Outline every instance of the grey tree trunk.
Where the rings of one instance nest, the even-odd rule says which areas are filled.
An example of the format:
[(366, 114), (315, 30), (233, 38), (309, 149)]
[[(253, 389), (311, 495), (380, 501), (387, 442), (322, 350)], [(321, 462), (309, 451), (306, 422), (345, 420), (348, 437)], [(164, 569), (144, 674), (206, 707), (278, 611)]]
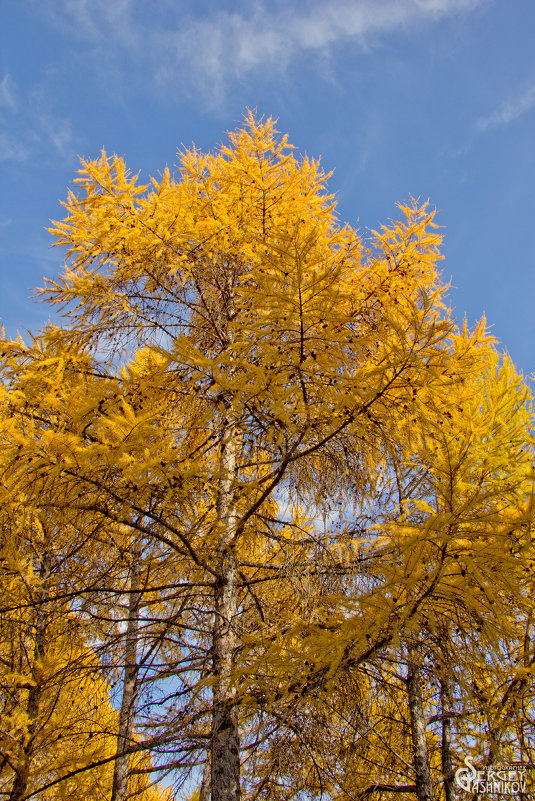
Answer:
[(415, 782), (418, 801), (433, 801), (433, 790), (431, 778), (426, 737), (426, 722), (424, 717), (421, 680), (421, 669), (418, 649), (414, 646), (408, 646), (408, 661), (407, 684), (413, 760), (415, 775)]
[(21, 749), (20, 758), (17, 764), (15, 777), (9, 797), (9, 801), (20, 801), (26, 796), (35, 746), (35, 738), (37, 730), (40, 706), (43, 689), (43, 671), (42, 666), (46, 649), (46, 630), (48, 619), (48, 601), (50, 594), (51, 556), (45, 552), (39, 568), (40, 586), (36, 593), (35, 600), (35, 610), (33, 624), (33, 655), (31, 668), (32, 672), (33, 686), (29, 687), (26, 708), (28, 723), (27, 733)]
[(136, 549), (133, 554), (130, 575), (128, 603), (128, 614), (125, 647), (125, 663), (121, 705), (117, 741), (117, 747), (111, 797), (111, 801), (124, 801), (127, 797), (130, 758), (130, 754), (124, 752), (132, 743), (132, 738), (136, 699), (138, 690), (137, 682), (139, 667), (137, 663), (139, 631), (139, 610), (141, 598), (140, 587), (141, 568), (140, 563), (140, 554)]
[(220, 529), (217, 559), (217, 578), (215, 582), (214, 596), (213, 659), (215, 681), (213, 703), (211, 745), (211, 801), (240, 801), (240, 748), (236, 694), (233, 678), (233, 670), (237, 646), (235, 623), (238, 607), (238, 590), (237, 586), (238, 570), (236, 554), (236, 525), (235, 490), (237, 437), (232, 417), (228, 416), (223, 428), (217, 510)]
[(206, 760), (204, 768), (202, 781), (199, 796), (199, 801), (211, 801), (211, 762), (210, 751), (207, 751)]
[(441, 754), (442, 770), (444, 781), (445, 801), (455, 801), (454, 780), (454, 768), (451, 750), (451, 729), (452, 727), (450, 714), (451, 712), (451, 698), (448, 680), (442, 677), (440, 687), (442, 722)]

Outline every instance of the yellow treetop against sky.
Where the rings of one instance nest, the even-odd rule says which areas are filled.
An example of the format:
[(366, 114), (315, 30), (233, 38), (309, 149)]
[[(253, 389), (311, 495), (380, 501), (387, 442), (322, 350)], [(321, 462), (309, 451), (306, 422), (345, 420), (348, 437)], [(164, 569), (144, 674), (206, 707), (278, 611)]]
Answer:
[[(533, 664), (531, 507), (533, 446), (530, 392), (508, 359), (501, 359), (482, 321), (472, 332), (454, 321), (437, 264), (441, 237), (428, 204), (400, 205), (400, 218), (365, 237), (341, 222), (319, 163), (298, 156), (273, 123), (250, 114), (213, 154), (183, 150), (178, 172), (142, 186), (116, 155), (83, 162), (61, 220), (50, 230), (67, 255), (64, 272), (42, 288), (41, 297), (62, 309), (62, 325), (50, 326), (31, 343), (3, 340), (2, 510), (31, 509), (7, 535), (2, 606), (11, 609), (24, 584), (29, 602), (19, 604), (20, 638), (1, 652), (11, 681), (14, 660), (32, 675), (18, 692), (25, 719), (5, 718), (3, 737), (12, 738), (0, 774), (9, 801), (28, 799), (46, 782), (33, 741), (52, 690), (39, 665), (49, 652), (61, 660), (69, 642), (53, 635), (52, 619), (68, 631), (71, 618), (80, 627), (67, 677), (96, 673), (108, 721), (100, 759), (54, 768), (53, 786), (95, 773), (113, 801), (125, 801), (133, 787), (152, 793), (142, 779), (152, 772), (167, 782), (197, 782), (200, 801), (315, 798), (323, 790), (334, 801), (395, 789), (400, 800), (451, 801), (454, 765), (470, 750), (488, 760), (533, 755), (521, 745), (533, 731), (529, 695)], [(67, 709), (70, 683), (56, 697)], [(77, 718), (69, 730), (74, 742), (82, 725)], [(46, 546), (39, 528), (46, 519)], [(19, 562), (11, 556), (23, 542)]]

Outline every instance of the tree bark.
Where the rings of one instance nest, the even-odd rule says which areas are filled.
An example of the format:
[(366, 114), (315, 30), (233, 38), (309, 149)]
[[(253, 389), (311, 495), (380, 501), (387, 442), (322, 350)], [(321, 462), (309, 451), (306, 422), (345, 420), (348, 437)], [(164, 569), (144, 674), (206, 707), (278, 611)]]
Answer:
[(444, 782), (445, 801), (455, 801), (454, 780), (454, 768), (451, 751), (451, 729), (452, 727), (450, 714), (451, 712), (451, 698), (448, 681), (444, 676), (440, 684), (440, 689), (442, 720), (441, 754), (442, 770)]
[(199, 796), (199, 801), (211, 801), (211, 762), (210, 751), (207, 751), (206, 760), (204, 768), (202, 781)]
[(139, 633), (140, 581), (141, 570), (140, 561), (140, 553), (135, 549), (132, 560), (129, 586), (128, 615), (125, 648), (125, 663), (121, 707), (119, 717), (116, 758), (115, 762), (111, 797), (111, 801), (125, 801), (127, 794), (129, 772), (130, 754), (124, 752), (132, 743), (132, 738), (136, 699), (138, 690), (137, 680), (139, 668), (137, 661), (137, 657)]
[(238, 590), (237, 586), (238, 570), (236, 552), (236, 512), (234, 496), (235, 490), (237, 439), (232, 418), (228, 415), (223, 428), (217, 510), (220, 529), (217, 558), (218, 575), (215, 581), (214, 594), (213, 658), (215, 682), (213, 702), (211, 748), (211, 801), (240, 801), (240, 748), (236, 694), (233, 678), (233, 670), (237, 646), (237, 639), (235, 631), (235, 620), (238, 609)]
[(407, 684), (413, 760), (415, 775), (416, 790), (418, 801), (433, 801), (433, 793), (426, 737), (426, 723), (424, 715), (421, 682), (421, 669), (418, 649), (414, 646), (408, 646), (408, 661)]
[(28, 788), (30, 773), (34, 750), (44, 678), (42, 666), (46, 649), (46, 631), (48, 620), (48, 601), (50, 593), (51, 560), (49, 554), (45, 552), (42, 558), (39, 568), (40, 585), (36, 593), (35, 602), (35, 610), (33, 626), (34, 630), (34, 644), (31, 670), (34, 684), (29, 688), (26, 709), (28, 727), (24, 737), (19, 760), (16, 769), (16, 774), (9, 797), (9, 801), (22, 801)]

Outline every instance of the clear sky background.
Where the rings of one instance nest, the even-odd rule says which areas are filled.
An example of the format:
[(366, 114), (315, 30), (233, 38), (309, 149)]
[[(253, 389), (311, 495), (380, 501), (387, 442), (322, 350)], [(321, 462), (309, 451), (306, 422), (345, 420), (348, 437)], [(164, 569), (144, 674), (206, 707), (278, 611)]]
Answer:
[(96, 157), (102, 148), (125, 156), (128, 166), (145, 178), (177, 163), (176, 149), (193, 142), (202, 149), (213, 148), (240, 123), (248, 106), (278, 119), (278, 127), (301, 152), (321, 157), (325, 170), (336, 170), (329, 185), (338, 196), (340, 217), (364, 231), (397, 216), (396, 203), (412, 196), (432, 202), (445, 235), (443, 273), (453, 286), (450, 297), (459, 319), (466, 315), (472, 325), (484, 312), (495, 336), (526, 375), (535, 371), (535, 0), (214, 0), (0, 0), (0, 314), (9, 336), (37, 329), (48, 319), (48, 308), (29, 299), (29, 290), (60, 271), (61, 255), (46, 230), (49, 220), (61, 217), (60, 204), (77, 170), (79, 156)]

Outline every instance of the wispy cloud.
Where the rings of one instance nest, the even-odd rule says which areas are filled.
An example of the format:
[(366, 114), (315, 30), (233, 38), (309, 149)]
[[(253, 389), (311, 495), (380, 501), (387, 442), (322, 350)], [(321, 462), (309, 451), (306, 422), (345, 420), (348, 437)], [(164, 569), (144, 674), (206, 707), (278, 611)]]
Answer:
[(535, 105), (535, 85), (534, 85), (517, 97), (502, 104), (500, 108), (493, 113), (487, 116), (483, 116), (476, 120), (475, 127), (476, 132), (481, 133), (485, 132), (490, 129), (510, 124), (532, 109)]
[(132, 15), (135, 0), (79, 0), (56, 0), (56, 2), (50, 2), (42, 9), (57, 26), (67, 31), (78, 38), (83, 38), (97, 42), (103, 42), (103, 37), (113, 36), (116, 42), (123, 42), (130, 45), (138, 38), (138, 34), (135, 30)]
[(0, 108), (15, 110), (17, 106), (16, 93), (14, 82), (9, 73), (6, 73), (0, 82)]
[(20, 136), (16, 134), (14, 121), (18, 107), (17, 90), (15, 83), (9, 73), (5, 73), (0, 82), (0, 162), (21, 162), (26, 160), (30, 153), (30, 149)]
[(3, 161), (21, 162), (26, 160), (30, 156), (31, 148), (28, 144), (20, 141), (20, 139), (7, 131), (0, 128), (0, 162)]
[(222, 11), (208, 18), (190, 19), (185, 25), (159, 34), (161, 49), (169, 53), (161, 72), (170, 74), (175, 66), (187, 63), (202, 83), (222, 87), (227, 80), (243, 75), (250, 71), (266, 67), (277, 70), (284, 70), (292, 60), (302, 54), (329, 50), (351, 41), (366, 47), (376, 36), (416, 24), (436, 21), (445, 16), (468, 11), (482, 4), (482, 0), (347, 0), (310, 3), (305, 11), (295, 3), (289, 3), (286, 8), (273, 12), (264, 3), (256, 4), (248, 14)]
[(294, 0), (236, 0), (231, 11), (224, 9), (204, 16), (185, 13), (174, 0), (160, 0), (149, 17), (144, 0), (54, 0), (40, 8), (54, 23), (75, 39), (83, 40), (107, 70), (113, 59), (126, 76), (125, 55), (129, 58), (129, 69), (142, 63), (148, 74), (167, 90), (171, 86), (192, 91), (204, 90), (208, 95), (224, 93), (233, 81), (246, 78), (248, 74), (267, 68), (271, 74), (283, 73), (294, 59), (307, 54), (323, 55), (335, 52), (337, 47), (350, 42), (367, 49), (382, 34), (424, 23), (434, 23), (448, 16), (468, 12), (490, 0), (309, 0), (305, 3)]
[(70, 120), (55, 113), (50, 100), (50, 93), (43, 85), (36, 88), (30, 93), (29, 102), (30, 114), (34, 127), (37, 140), (44, 146), (52, 149), (56, 155), (63, 158), (70, 155), (74, 139)]
[(461, 157), (469, 153), (480, 137), (495, 129), (510, 125), (523, 116), (535, 107), (535, 84), (531, 84), (522, 92), (497, 106), (496, 110), (489, 114), (477, 117), (469, 126), (465, 132), (464, 139), (460, 145), (450, 150), (449, 155), (454, 158)]
[(52, 104), (43, 86), (38, 87), (26, 94), (19, 89), (9, 74), (5, 74), (0, 83), (0, 162), (22, 162), (34, 155), (53, 152), (59, 158), (68, 155), (73, 139), (70, 121), (54, 113)]

